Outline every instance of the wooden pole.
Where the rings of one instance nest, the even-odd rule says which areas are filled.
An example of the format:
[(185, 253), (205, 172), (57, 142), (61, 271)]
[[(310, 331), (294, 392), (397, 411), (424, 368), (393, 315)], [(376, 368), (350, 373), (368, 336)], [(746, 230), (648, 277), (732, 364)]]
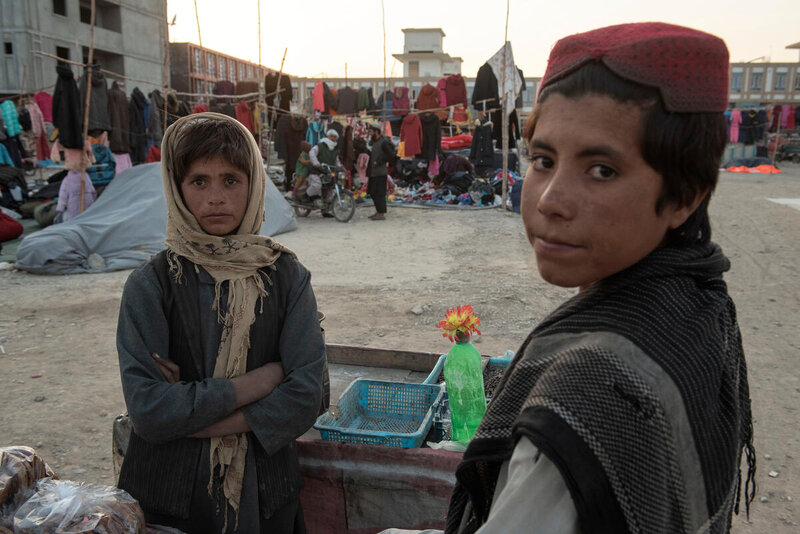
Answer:
[[(258, 22), (258, 62), (260, 68), (262, 64), (262, 53), (261, 30), (261, 2), (258, 0), (257, 4), (258, 14), (257, 18)], [(264, 94), (265, 90), (264, 83), (264, 79), (259, 79), (259, 106), (258, 113), (260, 119), (262, 116), (262, 110), (265, 109), (265, 99)], [(262, 134), (264, 129), (263, 124), (261, 124), (258, 133), (258, 142), (259, 150), (263, 152), (263, 141)], [(261, 78), (260, 73), (258, 78)]]
[(385, 93), (387, 88), (386, 67), (386, 41), (385, 18), (385, 13), (384, 0), (381, 0), (382, 17), (383, 39), (383, 89), (381, 94), (383, 98), (383, 109), (382, 118), (386, 119), (386, 110), (387, 102), (385, 97)]
[(196, 17), (196, 21), (198, 33), (198, 37), (199, 45), (201, 48), (203, 47), (200, 27), (199, 16), (197, 5), (197, 0), (194, 0), (195, 13)]
[[(198, 43), (201, 49), (203, 48), (198, 9), (197, 4), (197, 0), (194, 0), (195, 15), (198, 34)], [(208, 64), (206, 51), (203, 49), (201, 53), (203, 64), (203, 71), (208, 77)], [(164, 98), (164, 129), (166, 129), (167, 105), (167, 96), (165, 91)], [(208, 92), (208, 81), (203, 81), (203, 92)]]
[(170, 61), (169, 32), (169, 22), (166, 2), (164, 7), (165, 47), (165, 66), (162, 77), (162, 81), (164, 89), (164, 103), (165, 101), (164, 112), (163, 129), (166, 129), (166, 91), (171, 85), (170, 81), (171, 75), (170, 70), (171, 66)]
[[(277, 114), (274, 98), (281, 93), (280, 88), (280, 83), (286, 55), (289, 48), (285, 48), (276, 84), (276, 90), (272, 97), (272, 119), (270, 122), (270, 127), (269, 131), (273, 132), (272, 123), (276, 120)], [(271, 146), (267, 153), (267, 170), (269, 169), (271, 157)], [(288, 183), (289, 177), (284, 176), (284, 189), (288, 191)]]
[(507, 13), (505, 27), (504, 49), (503, 54), (502, 97), (502, 179), (502, 193), (501, 197), (502, 205), (502, 210), (506, 209), (508, 182), (507, 173), (508, 175), (508, 146), (509, 142), (508, 135), (508, 106), (506, 90), (507, 52), (509, 47), (508, 38), (508, 25), (510, 6), (510, 0), (507, 0)]
[[(85, 157), (83, 153), (88, 135), (89, 119), (89, 111), (92, 82), (92, 67), (94, 51), (94, 32), (95, 24), (96, 4), (96, 0), (91, 0), (90, 33), (90, 43), (89, 52), (86, 70), (84, 74), (84, 80), (86, 88), (86, 93), (84, 103), (84, 110), (82, 139), (83, 145), (81, 149), (82, 154), (81, 159)], [(80, 213), (83, 213), (85, 209), (85, 184), (86, 168), (81, 164), (80, 199)]]

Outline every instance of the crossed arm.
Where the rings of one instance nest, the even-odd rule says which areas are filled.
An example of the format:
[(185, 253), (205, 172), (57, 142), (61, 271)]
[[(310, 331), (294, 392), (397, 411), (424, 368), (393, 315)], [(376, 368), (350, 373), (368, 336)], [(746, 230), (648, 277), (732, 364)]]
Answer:
[[(169, 328), (161, 303), (160, 288), (154, 274), (146, 269), (132, 273), (123, 294), (117, 340), (123, 390), (127, 407), (137, 433), (148, 442), (161, 443), (184, 437), (210, 437), (252, 431), (269, 454), (305, 432), (313, 423), (320, 407), (322, 370), (324, 363), (324, 342), (318, 327), (316, 304), (307, 271), (298, 264), (291, 276), (293, 281), (279, 343), (281, 361), (264, 365), (232, 379), (208, 377), (198, 381), (181, 380), (181, 369), (161, 355), (169, 355)], [(209, 331), (217, 322), (214, 314), (207, 324), (202, 324), (198, 333), (205, 346), (215, 342)]]
[[(280, 362), (272, 362), (230, 380), (235, 392), (236, 404), (236, 410), (229, 415), (197, 432), (188, 436), (195, 438), (206, 438), (223, 436), (232, 434), (249, 432), (251, 428), (242, 411), (241, 407), (266, 397), (284, 380), (283, 368)], [(180, 367), (170, 359), (162, 357), (153, 352), (152, 356), (160, 372), (169, 383), (180, 382)]]

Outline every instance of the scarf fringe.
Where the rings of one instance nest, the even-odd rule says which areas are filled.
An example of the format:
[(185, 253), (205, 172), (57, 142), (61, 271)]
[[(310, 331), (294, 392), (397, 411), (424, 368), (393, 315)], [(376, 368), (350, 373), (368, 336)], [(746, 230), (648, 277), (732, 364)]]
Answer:
[(173, 275), (173, 279), (179, 286), (183, 277), (183, 267), (181, 262), (177, 253), (176, 253), (171, 250), (167, 250), (166, 256), (169, 268), (169, 272)]

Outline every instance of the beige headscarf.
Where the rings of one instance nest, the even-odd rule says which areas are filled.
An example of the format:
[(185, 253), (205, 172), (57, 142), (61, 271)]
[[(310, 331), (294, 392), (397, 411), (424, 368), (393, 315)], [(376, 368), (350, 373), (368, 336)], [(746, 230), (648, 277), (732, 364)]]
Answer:
[[(264, 207), (266, 174), (258, 146), (252, 136), (242, 124), (227, 116), (215, 113), (200, 113), (181, 118), (167, 129), (162, 140), (162, 175), (168, 210), (166, 245), (169, 250), (167, 255), (171, 273), (179, 283), (182, 276), (182, 268), (177, 256), (181, 256), (204, 268), (216, 281), (213, 307), (223, 328), (213, 377), (231, 378), (245, 373), (250, 342), (250, 329), (256, 318), (256, 304), (263, 312), (263, 299), (269, 295), (259, 271), (265, 268), (275, 269), (275, 263), (282, 253), (295, 254), (268, 236), (258, 235), (265, 216)], [(244, 217), (236, 234), (222, 237), (206, 234), (184, 203), (174, 176), (174, 151), (182, 139), (182, 129), (193, 122), (213, 119), (233, 123), (241, 130), (243, 140), (248, 144), (251, 154), (251, 172), (249, 178), (249, 198)], [(213, 487), (215, 468), (220, 467), (221, 484), (227, 501), (238, 514), (247, 448), (247, 439), (243, 433), (210, 439), (210, 493)], [(227, 311), (223, 317), (219, 304), (221, 286), (224, 281), (229, 282)]]

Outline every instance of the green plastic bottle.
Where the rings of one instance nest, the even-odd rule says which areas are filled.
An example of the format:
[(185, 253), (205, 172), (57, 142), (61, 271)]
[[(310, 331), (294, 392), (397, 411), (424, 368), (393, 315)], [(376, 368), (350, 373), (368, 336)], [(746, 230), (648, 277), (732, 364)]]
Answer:
[(456, 341), (445, 360), (444, 369), (445, 384), (449, 399), (449, 407), (451, 415), (451, 441), (467, 441), (471, 440), (486, 411), (486, 405), (481, 364), (481, 356), (467, 336), (456, 336)]

